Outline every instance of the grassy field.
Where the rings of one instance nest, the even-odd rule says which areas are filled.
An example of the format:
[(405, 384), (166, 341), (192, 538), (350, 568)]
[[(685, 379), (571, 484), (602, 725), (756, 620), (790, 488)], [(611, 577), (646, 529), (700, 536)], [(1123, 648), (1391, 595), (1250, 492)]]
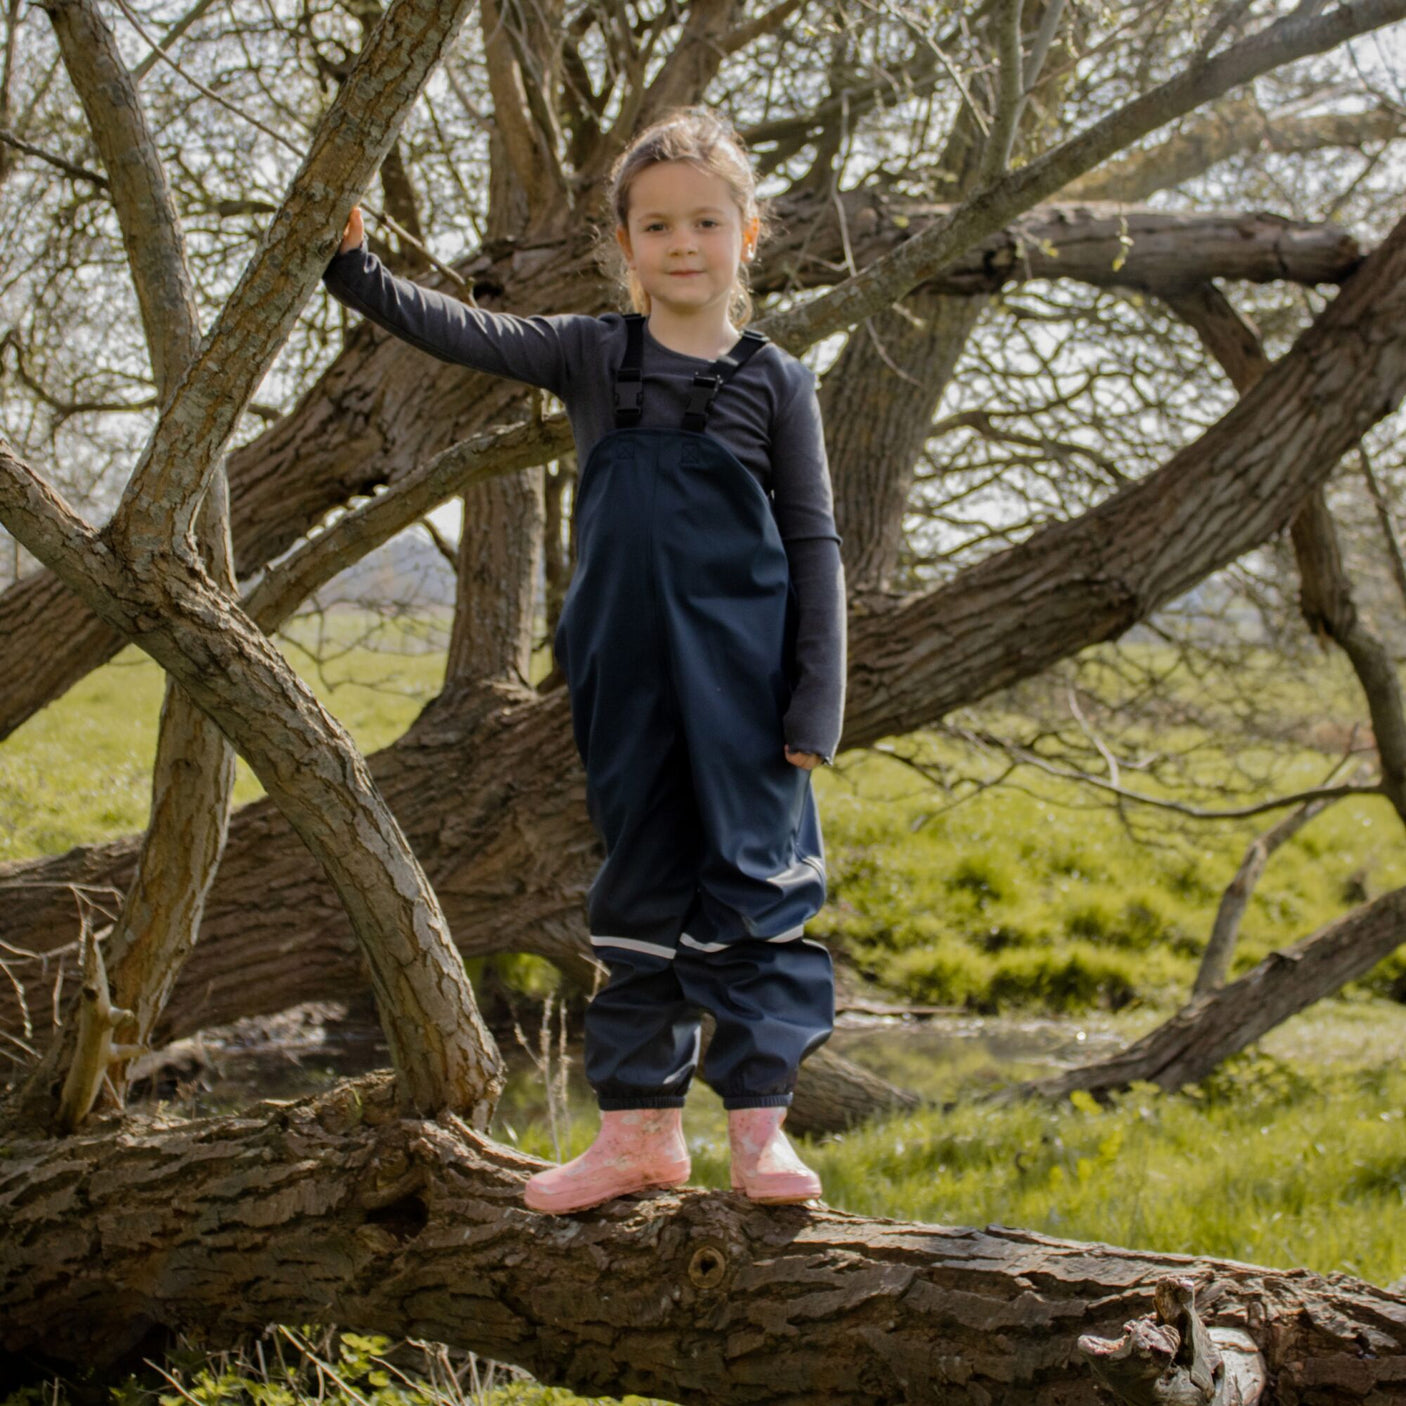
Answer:
[[(1120, 813), (1071, 782), (1029, 772), (959, 803), (881, 752), (859, 752), (816, 774), (830, 876), (830, 903), (811, 927), (856, 969), (896, 998), (996, 1012), (1017, 1009), (1069, 1011), (1171, 1000), (1189, 988), (1219, 898), (1252, 836), (1275, 818), (1159, 827), (1151, 844), (1134, 837)], [(26, 858), (129, 832), (142, 826), (162, 688), (157, 667), (130, 649), (0, 743), (0, 862)], [(1366, 898), (1406, 882), (1406, 851), (1397, 817), (1380, 797), (1339, 802), (1276, 853), (1245, 914), (1236, 971), (1316, 929)], [(319, 670), (296, 648), (290, 658), (367, 753), (386, 745), (402, 732), (438, 687), (441, 655), (373, 648), (344, 640)], [(1351, 719), (1351, 693), (1340, 671), (1325, 662), (1321, 676), (1283, 681), (1285, 714), (1323, 718), (1325, 697)], [(1213, 740), (1184, 728), (1158, 737), (1159, 747), (1187, 751), (1205, 788), (1183, 798), (1212, 807), (1229, 762)], [(930, 734), (903, 743), (928, 767), (977, 777), (1000, 764), (951, 739)], [(1305, 746), (1275, 756), (1279, 793), (1319, 782), (1328, 762), (1323, 754)], [(1371, 987), (1385, 994), (1406, 977), (1406, 964), (1393, 957), (1373, 974)], [(241, 762), (236, 800), (257, 797), (259, 785)], [(1241, 750), (1236, 766), (1267, 771), (1271, 760)]]
[[(1054, 1106), (993, 1104), (965, 1096), (991, 1083), (956, 1068), (934, 1072), (895, 1035), (885, 1073), (917, 1087), (927, 1078), (951, 1103), (803, 1146), (824, 1179), (828, 1204), (854, 1212), (950, 1224), (1009, 1223), (1068, 1237), (1352, 1274), (1385, 1285), (1406, 1274), (1406, 1008), (1387, 998), (1406, 987), (1406, 965), (1394, 957), (1351, 991), (1299, 1017), (1200, 1086), (1174, 1095), (1138, 1087), (1104, 1108), (1083, 1097)], [(1159, 827), (1153, 844), (1071, 782), (1029, 773), (960, 802), (890, 757), (867, 751), (817, 775), (833, 899), (812, 929), (830, 942), (850, 973), (892, 998), (955, 1006), (999, 1020), (1048, 1013), (1130, 1035), (1143, 1029), (1187, 992), (1220, 895), (1251, 836), (1273, 819)], [(161, 693), (155, 667), (127, 653), (0, 745), (0, 860), (30, 857), (139, 827)], [(1237, 970), (1406, 879), (1401, 824), (1383, 801), (1369, 797), (1334, 805), (1274, 856), (1245, 916)], [(389, 743), (436, 689), (440, 658), (350, 649), (311, 680), (366, 751)], [(386, 1377), (381, 1343), (346, 1335), (325, 1343), (359, 1398), (310, 1375), (327, 1402), (453, 1400)], [(251, 1385), (249, 1362), (192, 1362), (163, 1400), (209, 1403), (298, 1400), (291, 1388)], [(700, 1087), (687, 1112), (697, 1186), (723, 1186), (726, 1152), (720, 1104)], [(513, 1117), (503, 1136), (540, 1155), (570, 1157), (590, 1143), (596, 1119), (578, 1104), (554, 1147), (545, 1122)], [(1285, 683), (1285, 714), (1351, 717), (1351, 697), (1340, 674)], [(578, 1398), (492, 1375), (488, 1364), (471, 1364), (479, 1385), (462, 1399), (508, 1406), (565, 1406)], [(999, 763), (935, 733), (906, 742), (931, 770), (993, 771)], [(1208, 805), (1230, 762), (1212, 737), (1183, 731), (1160, 742), (1192, 751)], [(1305, 742), (1274, 753), (1280, 791), (1321, 780), (1328, 758)], [(522, 989), (542, 993), (552, 982), (540, 963), (513, 958), (501, 968)], [(241, 774), (239, 798), (258, 793), (252, 778)]]

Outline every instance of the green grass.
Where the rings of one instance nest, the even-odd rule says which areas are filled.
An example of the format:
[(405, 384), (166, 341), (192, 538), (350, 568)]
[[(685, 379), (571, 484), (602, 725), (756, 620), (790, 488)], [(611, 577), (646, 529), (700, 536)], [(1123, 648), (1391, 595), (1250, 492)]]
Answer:
[(1401, 1124), (1406, 1115), (1406, 1073), (1382, 1068), (1321, 1078), (1258, 1054), (1199, 1088), (1177, 1096), (1137, 1087), (1104, 1110), (1086, 1095), (1052, 1109), (1035, 1103), (995, 1109), (968, 1104), (868, 1126), (814, 1151), (830, 1203), (856, 1213), (956, 1225), (1007, 1224), (1066, 1238), (1221, 1257), (1280, 1267), (1307, 1265), (1324, 1272), (1339, 1270), (1384, 1285), (1406, 1274), (1406, 1157)]
[[(150, 779), (163, 691), (163, 676), (158, 666), (133, 646), (90, 675), (0, 743), (0, 863), (63, 852), (74, 846), (115, 837), (146, 826)], [(378, 647), (345, 642), (320, 669), (306, 650), (284, 643), (286, 654), (328, 709), (347, 727), (363, 752), (373, 752), (399, 737), (439, 687), (443, 672), (442, 653), (393, 651), (384, 639)], [(257, 799), (263, 789), (243, 761), (238, 762), (235, 803)], [(312, 626), (303, 624), (298, 632), (309, 642)]]
[[(1026, 789), (998, 788), (937, 814), (940, 792), (914, 784), (912, 772), (881, 754), (844, 757), (836, 775), (820, 778), (831, 900), (812, 928), (894, 996), (991, 1012), (1021, 1007), (1057, 1011), (1121, 1007), (1136, 999), (1164, 1003), (1189, 989), (1223, 888), (1234, 875), (1248, 841), (1273, 819), (1212, 823), (1138, 842), (1111, 808), (1093, 808), (1074, 782), (1032, 777)], [(1399, 819), (1381, 797), (1343, 800), (1319, 816), (1273, 856), (1245, 914), (1234, 972), (1246, 970), (1273, 948), (1292, 943), (1370, 897), (1406, 883), (1406, 853)], [(957, 745), (941, 738), (906, 739), (950, 765)], [(1390, 962), (1373, 974), (1374, 988), (1386, 992), (1406, 969)], [(1321, 776), (1325, 759), (1310, 753), (1289, 769)], [(1289, 775), (1285, 790), (1305, 779)]]

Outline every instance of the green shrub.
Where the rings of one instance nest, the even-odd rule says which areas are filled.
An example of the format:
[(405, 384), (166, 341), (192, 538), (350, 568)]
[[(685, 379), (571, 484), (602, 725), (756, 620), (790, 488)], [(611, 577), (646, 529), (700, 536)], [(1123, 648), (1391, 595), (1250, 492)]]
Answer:
[(1036, 1005), (1053, 1012), (1069, 1012), (1097, 1007), (1118, 1011), (1137, 997), (1139, 969), (1124, 953), (1104, 951), (1086, 943), (1077, 943), (1058, 950), (1027, 950), (1002, 954), (989, 983), (988, 994), (993, 1007), (1003, 1009), (1012, 1005)]

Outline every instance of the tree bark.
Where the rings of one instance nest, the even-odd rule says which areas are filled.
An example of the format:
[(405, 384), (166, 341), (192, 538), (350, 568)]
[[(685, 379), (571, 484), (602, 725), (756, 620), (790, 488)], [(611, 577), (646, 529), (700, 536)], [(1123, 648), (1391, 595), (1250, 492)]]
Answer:
[(1301, 610), (1311, 629), (1335, 642), (1347, 656), (1364, 692), (1379, 760), (1381, 789), (1402, 820), (1406, 823), (1406, 715), (1396, 663), (1382, 641), (1372, 633), (1358, 613), (1324, 492), (1321, 488), (1311, 494), (1290, 525), (1301, 581)]
[[(120, 1096), (124, 1084), (118, 1050), (145, 1045), (198, 934), (201, 915), (225, 840), (235, 775), (233, 748), (178, 685), (168, 680), (160, 721), (150, 817), (133, 880), (110, 936), (107, 969), (94, 948), (79, 1000), (87, 1012), (107, 1001), (110, 1013), (101, 1021), (71, 1017), (31, 1074), (19, 1099), (25, 1121), (70, 1129), (88, 1113), (105, 1078), (111, 1077)], [(48, 7), (70, 78), (79, 95), (106, 171), (140, 307), (159, 397), (164, 403), (199, 352), (200, 330), (179, 220), (139, 95), (111, 32), (90, 0), (50, 0)], [(225, 474), (220, 464), (199, 508), (197, 541), (211, 579), (226, 592), (235, 590)], [(116, 1047), (113, 1038), (123, 1023), (129, 1027)], [(114, 1021), (112, 1007), (126, 1015), (125, 1022)]]
[[(525, 388), (441, 363), (363, 323), (354, 330), (342, 354), (288, 416), (228, 459), (237, 573), (247, 578), (347, 501), (412, 474), (441, 450), (507, 418), (522, 418)], [(963, 256), (929, 285), (935, 292), (984, 293), (1024, 277), (1065, 277), (1151, 289), (1220, 277), (1266, 281), (1337, 282), (1348, 274), (1361, 256), (1354, 240), (1338, 228), (1297, 224), (1271, 216), (1240, 214), (1193, 217), (1102, 207), (1035, 209)], [(116, 653), (122, 640), (45, 570), (38, 570), (0, 594), (0, 738)], [(759, 293), (836, 282), (845, 266), (845, 238), (861, 265), (878, 257), (946, 213), (948, 206), (891, 200), (881, 191), (859, 190), (830, 201), (810, 194), (778, 204), (777, 217), (788, 232), (771, 243), (753, 277)], [(458, 266), (486, 306), (524, 311), (597, 312), (612, 300), (586, 247), (577, 238), (475, 257)], [(1122, 231), (1134, 241), (1121, 268), (1116, 268)]]
[(896, 1086), (829, 1049), (823, 1046), (803, 1063), (786, 1122), (788, 1130), (806, 1134), (835, 1133), (863, 1124), (881, 1115), (913, 1110), (924, 1101), (911, 1091)]
[(980, 1229), (873, 1220), (823, 1208), (759, 1208), (730, 1193), (693, 1190), (626, 1199), (578, 1217), (540, 1217), (521, 1207), (522, 1179), (542, 1164), (474, 1133), (456, 1119), (405, 1120), (374, 1077), (295, 1105), (263, 1105), (237, 1117), (92, 1129), (60, 1142), (8, 1142), (0, 1183), (0, 1352), (96, 1367), (159, 1325), (209, 1333), (219, 1342), (274, 1322), (326, 1321), (357, 1329), (430, 1338), (523, 1366), (540, 1379), (589, 1395), (634, 1393), (708, 1403), (940, 1403), (944, 1406), (1092, 1406), (1097, 1394), (1077, 1346), (1082, 1334), (1116, 1335), (1168, 1274), (1191, 1281), (1206, 1325), (1247, 1331), (1263, 1352), (1280, 1406), (1381, 1406), (1406, 1397), (1406, 1300), (1353, 1279), (1069, 1242), (995, 1225)]
[(930, 437), (933, 418), (966, 341), (985, 307), (985, 298), (934, 294), (924, 289), (914, 293), (895, 309), (878, 314), (854, 331), (825, 380), (821, 396), (828, 451), (834, 480), (836, 524), (841, 536), (846, 581), (852, 599), (891, 591), (904, 540), (903, 527), (918, 461)]
[(529, 687), (537, 589), (545, 514), (543, 469), (539, 466), (511, 475), (502, 475), (471, 487), (463, 497), (463, 522), (458, 553), (455, 615), (446, 664), (446, 686), (509, 678)]

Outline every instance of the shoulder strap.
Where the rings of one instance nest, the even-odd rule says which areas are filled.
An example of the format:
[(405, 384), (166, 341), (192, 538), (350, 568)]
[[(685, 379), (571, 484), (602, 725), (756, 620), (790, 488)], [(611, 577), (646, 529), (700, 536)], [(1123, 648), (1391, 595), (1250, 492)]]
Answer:
[(707, 370), (695, 373), (682, 427), (686, 431), (702, 434), (717, 393), (767, 341), (767, 337), (756, 329), (744, 329), (740, 339), (731, 352), (718, 359)]
[(642, 416), (642, 367), (644, 343), (645, 315), (628, 313), (625, 317), (627, 332), (627, 344), (624, 357), (615, 375), (614, 392), (615, 428), (627, 428), (637, 426)]

